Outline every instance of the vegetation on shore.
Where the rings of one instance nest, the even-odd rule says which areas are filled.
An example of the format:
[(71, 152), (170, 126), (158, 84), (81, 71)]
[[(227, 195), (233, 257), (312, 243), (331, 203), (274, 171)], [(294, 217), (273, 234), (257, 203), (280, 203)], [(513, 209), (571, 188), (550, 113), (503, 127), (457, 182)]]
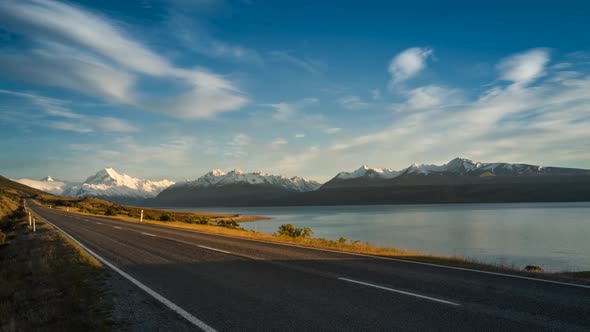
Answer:
[(214, 223), (232, 220), (236, 222), (243, 222), (270, 219), (266, 217), (235, 214), (212, 213), (200, 212), (189, 212), (173, 211), (149, 208), (122, 205), (95, 198), (82, 198), (52, 197), (42, 196), (35, 198), (40, 204), (53, 207), (71, 212), (106, 216), (132, 220), (140, 220), (141, 211), (143, 211), (143, 220), (162, 221), (166, 222), (177, 221), (191, 224), (196, 223), (201, 224)]
[[(543, 272), (541, 267), (533, 265), (523, 268), (511, 266), (489, 264), (461, 257), (427, 254), (419, 252), (407, 251), (390, 247), (376, 246), (366, 242), (351, 240), (341, 237), (337, 240), (312, 237), (313, 233), (312, 229), (308, 227), (297, 228), (290, 224), (281, 225), (275, 233), (269, 234), (241, 228), (238, 223), (230, 219), (226, 222), (212, 222), (205, 218), (200, 222), (172, 220), (173, 221), (144, 220), (144, 223), (159, 225), (211, 234), (269, 242), (300, 246), (321, 249), (325, 249), (364, 255), (369, 255), (448, 266), (498, 272), (517, 274), (557, 280), (590, 282), (590, 272), (567, 272), (555, 273)], [(129, 222), (140, 222), (135, 218), (130, 218), (119, 215), (116, 219)]]

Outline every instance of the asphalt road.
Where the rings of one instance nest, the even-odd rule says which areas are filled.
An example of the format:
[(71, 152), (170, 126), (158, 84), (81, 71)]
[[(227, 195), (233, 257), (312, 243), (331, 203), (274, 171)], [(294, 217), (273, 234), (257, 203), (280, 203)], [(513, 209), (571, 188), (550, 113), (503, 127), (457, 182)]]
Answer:
[[(34, 212), (61, 229), (92, 251), (139, 282), (216, 331), (399, 331), (404, 330), (471, 331), (494, 330), (541, 331), (545, 330), (590, 331), (590, 288), (422, 264), (360, 256), (219, 236), (146, 224), (133, 223), (98, 217), (72, 214), (28, 203)], [(164, 305), (161, 310), (171, 310)]]

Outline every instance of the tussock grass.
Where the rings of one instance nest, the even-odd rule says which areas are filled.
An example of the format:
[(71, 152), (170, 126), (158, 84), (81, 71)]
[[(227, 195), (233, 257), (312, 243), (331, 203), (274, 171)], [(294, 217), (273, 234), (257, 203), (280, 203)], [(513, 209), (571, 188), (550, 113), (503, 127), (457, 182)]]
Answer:
[(268, 217), (217, 213), (174, 211), (140, 207), (121, 205), (95, 198), (78, 198), (56, 197), (38, 196), (35, 201), (43, 205), (50, 205), (55, 208), (61, 210), (89, 215), (99, 215), (109, 217), (117, 217), (118, 219), (135, 220), (139, 220), (141, 211), (144, 210), (144, 220), (179, 221), (189, 223), (196, 219), (206, 219), (211, 222), (224, 221), (232, 220), (238, 222), (244, 222), (269, 219)]
[(0, 249), (0, 331), (31, 331), (35, 330), (54, 331), (105, 331), (113, 329), (110, 317), (110, 298), (104, 291), (104, 284), (109, 273), (95, 260), (72, 242), (66, 239), (49, 225), (39, 222), (36, 234), (28, 231), (28, 221), (21, 220), (10, 233), (10, 241)]

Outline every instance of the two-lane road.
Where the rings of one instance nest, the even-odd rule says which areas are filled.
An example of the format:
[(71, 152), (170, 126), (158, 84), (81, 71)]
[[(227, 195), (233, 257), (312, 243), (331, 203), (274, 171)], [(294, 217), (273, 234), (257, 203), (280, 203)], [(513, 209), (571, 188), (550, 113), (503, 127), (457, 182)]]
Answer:
[(190, 316), (218, 331), (235, 330), (334, 330), (454, 330), (590, 330), (590, 287), (564, 284), (408, 262), (347, 254), (206, 234), (154, 225), (125, 222), (105, 218), (72, 214), (39, 206), (29, 202), (29, 207), (40, 216), (55, 225), (115, 267)]

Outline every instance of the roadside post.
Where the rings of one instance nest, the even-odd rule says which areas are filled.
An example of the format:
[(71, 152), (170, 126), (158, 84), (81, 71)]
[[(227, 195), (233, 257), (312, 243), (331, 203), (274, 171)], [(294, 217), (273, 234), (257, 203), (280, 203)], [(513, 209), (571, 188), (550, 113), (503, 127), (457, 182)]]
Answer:
[(33, 225), (32, 223), (33, 228), (33, 232), (36, 232), (36, 221), (34, 217), (33, 218)]
[(143, 217), (144, 211), (142, 208), (140, 215), (140, 222), (143, 222)]
[(29, 225), (30, 227), (32, 224), (32, 218), (30, 210), (28, 213)]

